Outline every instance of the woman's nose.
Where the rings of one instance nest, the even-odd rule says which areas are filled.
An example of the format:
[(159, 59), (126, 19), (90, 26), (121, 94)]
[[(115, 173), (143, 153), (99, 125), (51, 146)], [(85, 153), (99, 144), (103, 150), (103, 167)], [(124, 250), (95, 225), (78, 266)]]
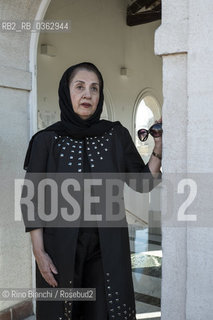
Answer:
[(89, 98), (91, 97), (91, 92), (89, 87), (87, 88), (85, 88), (84, 95), (84, 97)]

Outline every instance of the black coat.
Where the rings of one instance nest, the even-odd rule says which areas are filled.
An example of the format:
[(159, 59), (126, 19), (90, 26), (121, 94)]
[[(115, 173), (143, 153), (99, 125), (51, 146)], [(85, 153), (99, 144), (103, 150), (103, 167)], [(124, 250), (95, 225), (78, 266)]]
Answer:
[[(150, 173), (148, 165), (145, 165), (138, 152), (127, 129), (122, 126), (116, 126), (100, 137), (88, 137), (82, 140), (73, 139), (68, 136), (60, 136), (53, 131), (42, 132), (36, 136), (33, 142), (32, 150), (28, 168), (28, 172), (84, 172), (84, 151), (86, 151), (90, 166), (91, 172), (146, 172)], [(105, 277), (105, 285), (107, 296), (107, 303), (110, 317), (108, 319), (126, 319), (131, 320), (136, 319), (135, 303), (132, 276), (130, 254), (130, 250), (127, 221), (125, 216), (123, 226), (111, 228), (99, 228), (99, 237)], [(46, 251), (50, 256), (58, 271), (58, 275), (54, 275), (58, 283), (58, 287), (65, 288), (72, 288), (74, 267), (74, 261), (78, 232), (79, 228), (43, 228), (44, 246)], [(37, 301), (37, 319), (47, 320), (72, 319), (72, 301)], [(50, 287), (42, 277), (36, 263), (36, 284), (37, 288)], [(26, 227), (27, 232), (33, 229)]]

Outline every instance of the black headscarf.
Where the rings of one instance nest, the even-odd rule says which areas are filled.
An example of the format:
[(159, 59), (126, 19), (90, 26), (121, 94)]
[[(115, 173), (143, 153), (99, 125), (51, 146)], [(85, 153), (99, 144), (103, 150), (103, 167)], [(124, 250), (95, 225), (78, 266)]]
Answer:
[[(43, 131), (54, 131), (61, 135), (67, 135), (79, 139), (86, 137), (99, 136), (103, 134), (109, 130), (116, 125), (120, 125), (120, 121), (113, 122), (105, 120), (99, 120), (103, 109), (104, 98), (103, 89), (104, 85), (102, 76), (100, 72), (97, 67), (93, 64), (88, 62), (82, 62), (84, 63), (77, 64), (70, 67), (65, 71), (60, 81), (58, 90), (61, 122), (59, 121), (38, 132), (32, 136), (31, 140), (30, 140), (24, 163), (24, 168), (26, 171), (28, 166), (33, 140), (37, 134)], [(81, 119), (78, 115), (74, 112), (70, 96), (69, 84), (69, 80), (71, 75), (76, 68), (80, 69), (84, 69), (95, 72), (100, 82), (100, 95), (98, 104), (96, 110), (92, 116), (86, 120)]]

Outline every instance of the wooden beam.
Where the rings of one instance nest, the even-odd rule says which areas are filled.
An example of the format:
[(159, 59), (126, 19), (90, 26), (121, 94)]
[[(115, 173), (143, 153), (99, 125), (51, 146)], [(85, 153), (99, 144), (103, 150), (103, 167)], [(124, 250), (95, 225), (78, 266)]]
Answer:
[(128, 7), (127, 8), (127, 14), (133, 14), (137, 13), (140, 9), (146, 5), (147, 0), (137, 0)]
[(161, 18), (161, 11), (158, 11), (150, 10), (148, 11), (147, 11), (133, 15), (127, 15), (127, 18), (126, 22), (128, 26), (133, 26), (137, 25), (144, 24), (158, 20), (162, 19)]
[(160, 11), (161, 13), (161, 2), (160, 4), (156, 6), (153, 10), (156, 11)]
[(157, 1), (155, 0), (147, 0), (145, 6), (147, 10), (152, 4), (153, 4)]

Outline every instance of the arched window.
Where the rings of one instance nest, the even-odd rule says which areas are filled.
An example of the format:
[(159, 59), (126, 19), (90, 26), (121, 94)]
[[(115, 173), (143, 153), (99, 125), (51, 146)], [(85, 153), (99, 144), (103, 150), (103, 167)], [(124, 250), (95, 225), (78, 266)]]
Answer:
[(144, 93), (146, 94), (141, 94), (138, 99), (136, 104), (134, 120), (134, 130), (135, 128), (134, 134), (136, 146), (139, 152), (145, 163), (147, 163), (154, 147), (154, 140), (153, 138), (150, 134), (148, 138), (145, 142), (141, 142), (138, 138), (137, 135), (137, 131), (141, 128), (149, 129), (152, 124), (161, 117), (161, 107), (159, 103), (155, 97), (150, 93)]

